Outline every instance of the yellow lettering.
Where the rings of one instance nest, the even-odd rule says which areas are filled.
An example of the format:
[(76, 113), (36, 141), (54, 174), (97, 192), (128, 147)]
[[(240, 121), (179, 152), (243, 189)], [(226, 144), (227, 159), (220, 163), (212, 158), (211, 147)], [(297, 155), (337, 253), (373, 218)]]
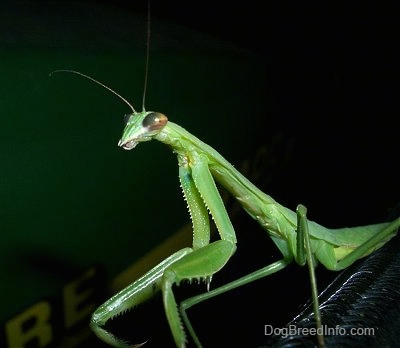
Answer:
[(51, 313), (51, 307), (49, 303), (45, 301), (42, 301), (29, 308), (6, 323), (5, 328), (8, 347), (24, 347), (29, 342), (35, 339), (37, 340), (38, 347), (43, 347), (49, 344), (52, 340), (53, 333), (50, 321), (49, 321)]

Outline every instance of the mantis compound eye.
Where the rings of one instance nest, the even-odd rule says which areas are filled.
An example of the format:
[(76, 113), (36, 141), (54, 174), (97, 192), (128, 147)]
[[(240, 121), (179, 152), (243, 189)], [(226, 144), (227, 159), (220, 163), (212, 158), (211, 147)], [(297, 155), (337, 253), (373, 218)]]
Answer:
[(150, 112), (143, 120), (141, 125), (151, 131), (158, 130), (162, 129), (166, 124), (168, 120), (166, 116), (164, 114), (156, 112)]

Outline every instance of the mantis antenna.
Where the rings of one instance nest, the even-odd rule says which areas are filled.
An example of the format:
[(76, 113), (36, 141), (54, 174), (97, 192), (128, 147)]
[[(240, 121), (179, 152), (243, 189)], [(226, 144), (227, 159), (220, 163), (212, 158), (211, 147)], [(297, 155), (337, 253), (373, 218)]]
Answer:
[(147, 89), (148, 74), (149, 66), (149, 57), (150, 37), (150, 30), (151, 26), (150, 22), (151, 18), (150, 10), (151, 8), (150, 4), (150, 0), (148, 0), (147, 22), (147, 30), (146, 47), (146, 51), (145, 72), (145, 76), (143, 89), (142, 106), (142, 110), (144, 113), (145, 109), (145, 100)]
[(94, 82), (113, 93), (115, 95), (127, 104), (135, 114), (136, 112), (136, 111), (130, 103), (123, 97), (112, 89), (106, 85), (93, 78), (78, 71), (66, 69), (62, 69), (60, 70), (55, 70), (50, 73), (49, 76), (51, 76), (55, 73), (65, 72), (68, 73), (73, 73), (88, 79)]

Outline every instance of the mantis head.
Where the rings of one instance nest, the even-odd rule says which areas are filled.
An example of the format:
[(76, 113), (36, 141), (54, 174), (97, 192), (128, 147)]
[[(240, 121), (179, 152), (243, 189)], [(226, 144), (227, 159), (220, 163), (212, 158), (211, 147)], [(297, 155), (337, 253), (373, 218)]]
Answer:
[[(119, 146), (126, 150), (131, 150), (140, 142), (149, 141), (153, 139), (156, 135), (160, 133), (168, 121), (167, 117), (164, 114), (156, 112), (148, 112), (144, 111), (140, 112), (136, 112), (132, 105), (123, 97), (112, 89), (106, 85), (93, 78), (78, 71), (72, 70), (56, 70), (50, 73), (50, 76), (56, 73), (62, 72), (75, 74), (92, 81), (111, 92), (125, 103), (131, 108), (132, 112), (131, 114), (127, 114), (124, 119), (126, 124), (123, 134), (118, 143)], [(144, 96), (143, 98), (143, 111), (144, 109)], [(146, 90), (146, 83), (145, 88)]]
[(153, 139), (164, 127), (168, 121), (167, 117), (163, 114), (158, 112), (153, 112), (134, 112), (125, 116), (126, 124), (123, 134), (121, 138), (118, 143), (118, 147), (119, 146), (126, 150), (130, 150), (134, 148), (139, 142), (149, 141)]

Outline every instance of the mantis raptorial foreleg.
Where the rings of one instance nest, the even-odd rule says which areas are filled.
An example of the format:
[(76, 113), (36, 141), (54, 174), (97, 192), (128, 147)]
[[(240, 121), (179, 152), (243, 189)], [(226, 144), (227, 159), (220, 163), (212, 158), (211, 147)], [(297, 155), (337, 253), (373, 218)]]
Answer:
[[(202, 279), (209, 282), (212, 276), (225, 265), (236, 249), (236, 238), (227, 213), (207, 165), (202, 156), (194, 156), (190, 167), (187, 158), (180, 158), (180, 174), (181, 184), (192, 218), (194, 228), (193, 249), (189, 248), (183, 249), (170, 257), (167, 262), (162, 263), (136, 282), (108, 301), (94, 313), (91, 325), (96, 334), (104, 340), (113, 345), (118, 346), (124, 345), (124, 342), (119, 340), (101, 327), (110, 318), (117, 313), (111, 311), (107, 312), (109, 308), (116, 309), (122, 302), (124, 308), (132, 307), (146, 300), (158, 290), (161, 290), (168, 321), (176, 343), (178, 347), (184, 347), (186, 340), (176, 302), (172, 290), (172, 286), (184, 280)], [(216, 223), (224, 232), (221, 236), (221, 240), (209, 243), (210, 235), (208, 217), (206, 207), (211, 211)], [(201, 199), (202, 195), (208, 199)]]

